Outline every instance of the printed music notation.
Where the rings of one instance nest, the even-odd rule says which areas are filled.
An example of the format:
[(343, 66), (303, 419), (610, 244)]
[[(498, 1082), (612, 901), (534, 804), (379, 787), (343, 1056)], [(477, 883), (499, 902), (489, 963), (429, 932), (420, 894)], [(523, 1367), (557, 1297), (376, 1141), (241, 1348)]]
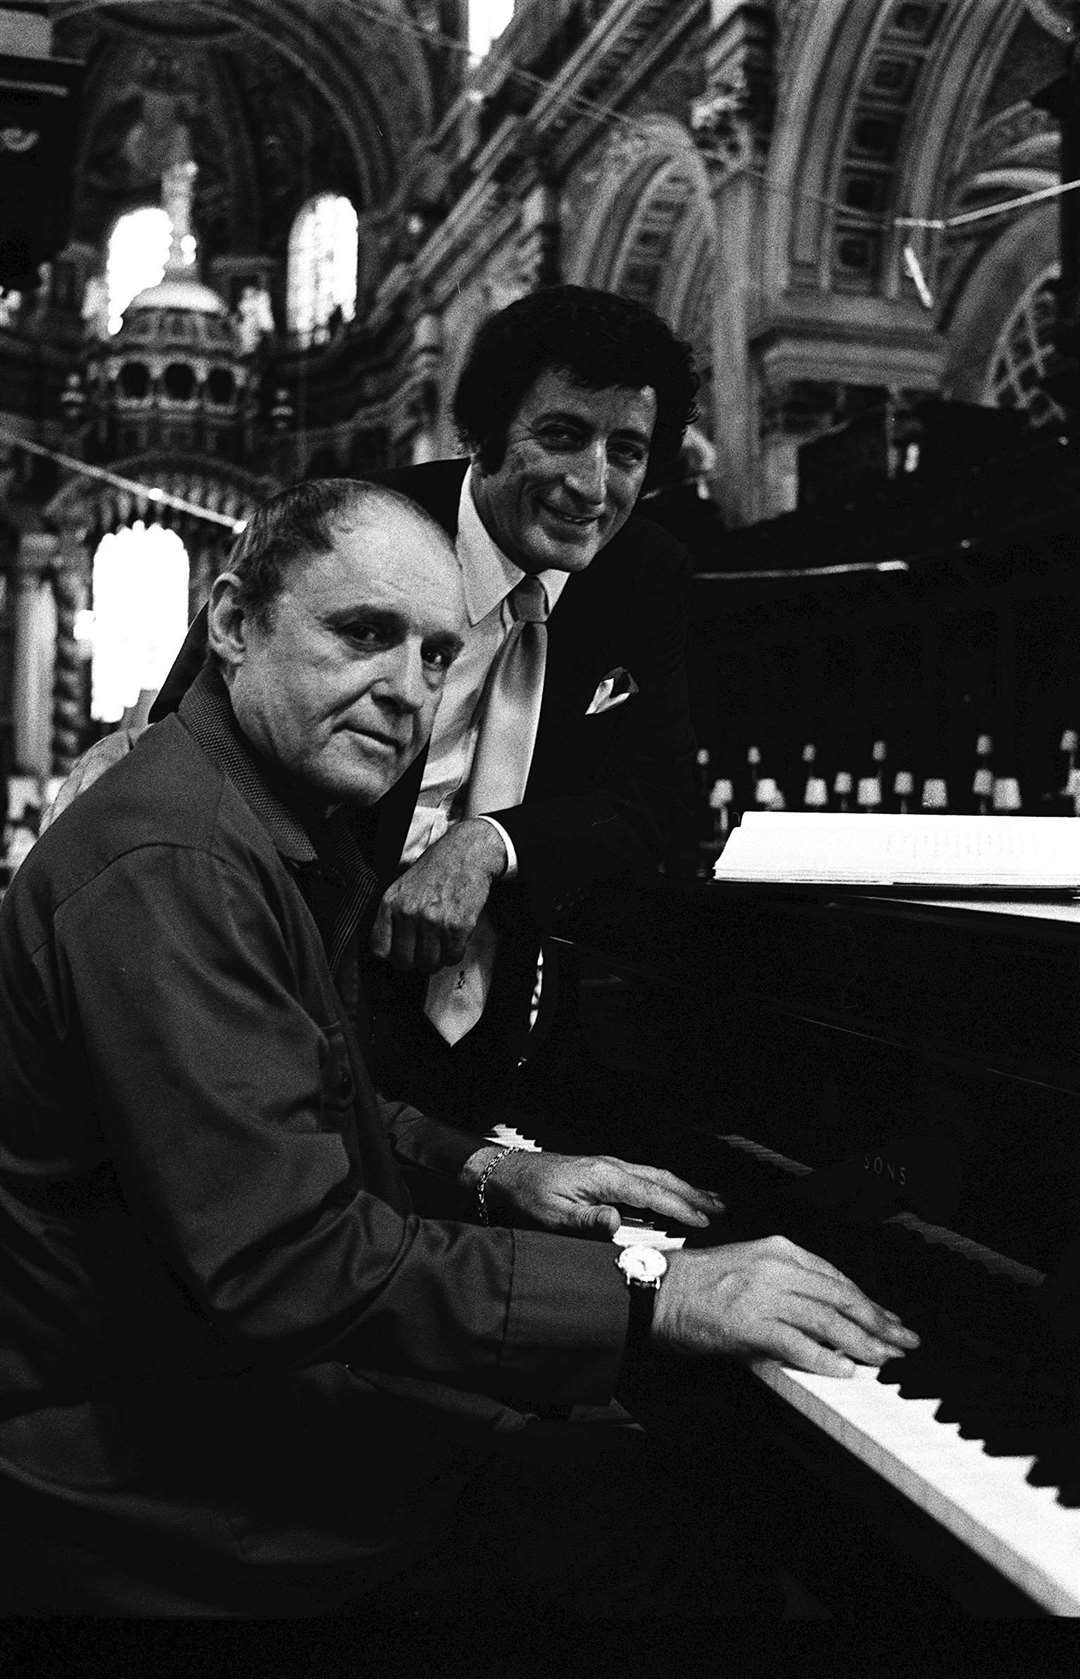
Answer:
[(1040, 891), (1080, 891), (1080, 824), (1070, 817), (1014, 817), (1009, 820), (979, 816), (766, 812), (746, 812), (713, 868), (715, 880), (791, 883), (943, 887), (956, 890), (995, 888)]

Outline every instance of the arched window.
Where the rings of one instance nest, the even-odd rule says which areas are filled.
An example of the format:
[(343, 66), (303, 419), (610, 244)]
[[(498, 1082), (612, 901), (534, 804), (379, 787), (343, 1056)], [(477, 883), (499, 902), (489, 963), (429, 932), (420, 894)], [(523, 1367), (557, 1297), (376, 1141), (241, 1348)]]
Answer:
[(90, 622), (80, 628), (92, 645), (91, 715), (104, 723), (119, 723), (146, 692), (156, 693), (169, 670), (186, 629), (188, 617), (189, 560), (184, 544), (174, 530), (141, 522), (104, 535), (94, 555), (92, 575), (92, 605)]
[(346, 322), (355, 316), (357, 283), (358, 231), (357, 213), (347, 198), (324, 193), (309, 201), (296, 217), (289, 239), (287, 312), (288, 328), (304, 346), (327, 341), (335, 318)]
[(482, 59), (510, 22), (514, 11), (514, 0), (469, 0), (468, 11), (468, 40), (470, 57), (475, 61)]
[(118, 219), (109, 240), (106, 272), (107, 320), (103, 324), (109, 334), (116, 334), (122, 323), (123, 311), (138, 292), (162, 281), (169, 253), (172, 227), (168, 212), (161, 207), (147, 206), (127, 213)]
[(1053, 268), (1041, 274), (1027, 287), (1002, 330), (990, 361), (987, 396), (995, 405), (1021, 408), (1026, 411), (1032, 424), (1038, 426), (1060, 422), (1064, 417), (1062, 409), (1045, 388), (1044, 381), (1054, 350), (1055, 301), (1053, 288), (1057, 270)]

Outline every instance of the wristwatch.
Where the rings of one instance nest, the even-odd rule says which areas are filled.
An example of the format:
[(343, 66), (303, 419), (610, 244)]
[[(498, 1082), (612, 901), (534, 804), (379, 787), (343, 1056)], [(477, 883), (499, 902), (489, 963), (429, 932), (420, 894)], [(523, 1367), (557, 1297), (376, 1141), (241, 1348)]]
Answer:
[(656, 1296), (668, 1268), (668, 1261), (663, 1251), (647, 1244), (635, 1244), (619, 1249), (615, 1261), (617, 1268), (622, 1272), (630, 1291), (630, 1310), (627, 1338), (628, 1345), (645, 1345), (650, 1335)]

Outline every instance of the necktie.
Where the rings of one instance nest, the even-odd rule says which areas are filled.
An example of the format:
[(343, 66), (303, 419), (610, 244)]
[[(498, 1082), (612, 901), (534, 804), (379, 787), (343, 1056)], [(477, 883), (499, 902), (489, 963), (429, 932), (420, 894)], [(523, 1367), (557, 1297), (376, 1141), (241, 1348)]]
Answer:
[[(464, 815), (470, 816), (515, 806), (521, 802), (530, 770), (542, 699), (547, 642), (547, 601), (543, 583), (536, 577), (525, 577), (509, 595), (512, 625), (491, 667), (482, 700), (480, 728), (464, 802)], [(444, 969), (429, 980), (424, 1011), (447, 1042), (453, 1045), (478, 1022), (487, 999), (495, 958), (496, 936), (489, 918), (482, 914), (460, 963)]]
[(532, 759), (543, 691), (547, 640), (547, 600), (542, 582), (536, 577), (525, 577), (508, 596), (513, 623), (491, 667), (482, 702), (480, 728), (465, 798), (465, 815), (470, 816), (518, 805), (523, 797)]

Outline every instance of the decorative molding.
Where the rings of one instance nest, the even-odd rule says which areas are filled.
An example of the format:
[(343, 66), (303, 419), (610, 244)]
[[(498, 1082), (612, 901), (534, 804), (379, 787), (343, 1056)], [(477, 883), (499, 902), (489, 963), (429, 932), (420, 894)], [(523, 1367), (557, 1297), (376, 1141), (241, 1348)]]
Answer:
[(902, 319), (882, 322), (879, 312), (876, 321), (776, 322), (758, 329), (752, 344), (767, 389), (777, 389), (791, 383), (808, 381), (908, 388), (929, 391), (941, 389), (946, 357), (946, 341), (927, 327), (913, 326)]
[[(594, 140), (598, 119), (591, 106), (620, 111), (651, 69), (696, 22), (704, 8), (703, 0), (615, 0), (600, 15), (583, 42), (532, 101), (526, 114), (509, 113), (469, 164), (474, 180), (416, 254), (413, 270), (419, 285), (445, 292), (448, 274), (459, 280), (458, 263), (464, 257), (472, 274), (500, 236), (509, 235), (519, 210), (537, 183), (564, 178), (572, 159)], [(630, 118), (611, 121), (612, 145), (633, 148), (638, 125)], [(553, 251), (541, 244), (526, 251), (526, 267), (552, 260)]]
[(776, 93), (776, 35), (774, 9), (760, 0), (751, 0), (732, 9), (718, 25), (706, 49), (706, 91), (691, 107), (690, 126), (704, 155), (722, 178), (765, 162), (771, 135)]
[(1036, 22), (1057, 40), (1068, 43), (1076, 40), (1075, 8), (1071, 0), (1025, 0), (1026, 8)]
[[(1052, 171), (1057, 169), (1058, 123), (1049, 113), (1024, 100), (998, 113), (974, 131), (952, 170), (952, 179), (961, 190), (968, 180), (988, 169), (1012, 160), (1017, 152), (1024, 152), (1024, 161), (1030, 165), (1034, 161), (1029, 154), (1034, 150), (1038, 150), (1040, 164), (1044, 150), (1046, 167)], [(954, 192), (950, 198), (950, 211), (963, 200)]]
[[(100, 480), (71, 475), (44, 509), (44, 518), (64, 531), (82, 526), (83, 536), (95, 540), (135, 518), (149, 518), (177, 531), (186, 543), (205, 544), (209, 523), (151, 498), (148, 492), (155, 487), (212, 511), (236, 519), (248, 518), (263, 499), (280, 487), (275, 477), (258, 476), (216, 458), (157, 451), (109, 462), (117, 476), (147, 484), (146, 497)], [(230, 540), (227, 527), (215, 525), (213, 540)]]
[(517, 251), (519, 279), (522, 293), (556, 282), (558, 275), (559, 210), (558, 196), (552, 187), (541, 182), (534, 187), (523, 204)]

